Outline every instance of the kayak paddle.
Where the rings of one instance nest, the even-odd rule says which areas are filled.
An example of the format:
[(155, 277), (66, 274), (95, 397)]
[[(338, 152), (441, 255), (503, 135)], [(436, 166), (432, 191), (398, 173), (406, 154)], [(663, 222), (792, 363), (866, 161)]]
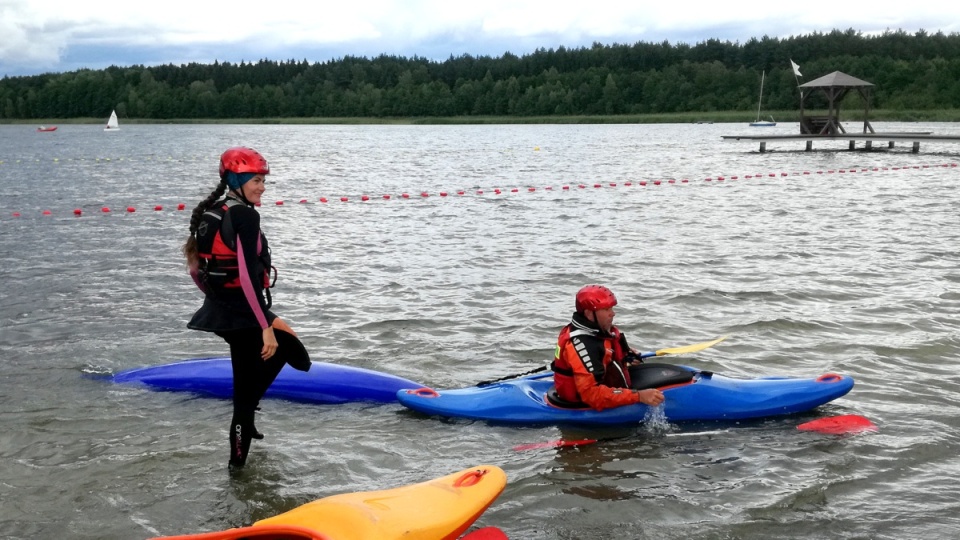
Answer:
[(508, 540), (508, 536), (500, 529), (494, 526), (488, 526), (477, 529), (460, 538), (463, 540)]
[(868, 419), (859, 415), (840, 415), (842, 416), (825, 417), (798, 425), (797, 429), (803, 431), (813, 431), (826, 434), (852, 434), (864, 432), (873, 432), (878, 431), (878, 427)]
[(680, 354), (698, 352), (713, 346), (725, 340), (728, 336), (723, 336), (714, 340), (706, 342), (679, 347), (669, 348), (641, 353), (638, 357), (643, 358), (648, 358), (656, 356), (661, 356), (669, 354)]
[(567, 447), (571, 446), (576, 447), (594, 443), (598, 441), (594, 439), (568, 440), (561, 439), (553, 441), (533, 443), (529, 443), (518, 445), (513, 448), (514, 451), (523, 451), (544, 448), (552, 448)]
[[(867, 418), (859, 415), (841, 415), (822, 418), (798, 425), (797, 429), (803, 431), (812, 431), (825, 434), (852, 434), (878, 431), (878, 427)], [(561, 439), (553, 441), (523, 444), (513, 447), (513, 451), (522, 451), (546, 448), (556, 448), (572, 446), (577, 447), (598, 442), (594, 439), (568, 440)], [(726, 433), (727, 430), (717, 431), (666, 434), (669, 436), (701, 436), (709, 434)]]
[[(670, 354), (680, 354), (698, 352), (713, 346), (725, 340), (728, 336), (723, 336), (711, 341), (678, 347), (661, 349), (656, 351), (645, 352), (637, 355), (641, 359)], [(480, 387), (503, 381), (522, 377), (544, 371), (550, 368), (549, 364), (523, 373), (511, 375), (492, 380), (482, 381), (475, 385)]]

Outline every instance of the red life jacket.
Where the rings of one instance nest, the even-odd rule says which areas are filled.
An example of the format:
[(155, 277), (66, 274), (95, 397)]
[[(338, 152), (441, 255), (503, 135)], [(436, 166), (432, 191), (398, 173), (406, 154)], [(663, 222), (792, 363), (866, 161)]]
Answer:
[[(599, 332), (580, 328), (574, 329), (572, 324), (567, 324), (559, 335), (554, 360), (551, 366), (554, 372), (554, 382), (558, 396), (565, 401), (577, 402), (581, 400), (576, 388), (574, 373), (567, 357), (563, 352), (574, 337), (580, 337), (584, 348), (577, 351), (586, 370), (593, 375), (597, 383), (614, 388), (630, 388), (629, 371), (624, 368), (620, 362), (625, 356), (620, 330), (613, 326), (608, 336), (600, 336)], [(602, 361), (597, 365), (595, 357), (599, 346), (603, 347)], [(588, 354), (588, 349), (592, 349), (593, 355)]]
[[(200, 263), (197, 276), (212, 294), (226, 290), (235, 290), (241, 288), (237, 248), (237, 236), (232, 224), (229, 211), (231, 207), (244, 204), (229, 197), (204, 213), (197, 231), (197, 246)], [(258, 257), (254, 279), (260, 274), (269, 304), (269, 290), (272, 286), (270, 275), (271, 269), (269, 255), (262, 253), (262, 235), (258, 240), (257, 251)]]

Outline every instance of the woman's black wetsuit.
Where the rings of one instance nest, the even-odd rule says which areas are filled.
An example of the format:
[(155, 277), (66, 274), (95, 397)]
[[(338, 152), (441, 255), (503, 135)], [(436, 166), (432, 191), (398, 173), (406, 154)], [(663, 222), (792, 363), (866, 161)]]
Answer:
[(274, 329), (278, 344), (277, 352), (265, 362), (260, 355), (263, 345), (263, 330), (273, 323), (277, 316), (270, 311), (265, 295), (266, 285), (264, 277), (271, 267), (268, 243), (260, 228), (260, 214), (252, 207), (229, 197), (213, 206), (214, 211), (204, 215), (207, 222), (218, 226), (201, 227), (198, 233), (198, 242), (202, 245), (201, 235), (223, 235), (218, 241), (236, 251), (237, 269), (231, 286), (225, 287), (219, 282), (194, 275), (194, 279), (205, 293), (204, 303), (188, 323), (188, 328), (215, 333), (229, 343), (233, 373), (233, 415), (229, 429), (230, 447), (230, 466), (241, 467), (245, 464), (252, 437), (261, 438), (254, 425), (254, 415), (260, 401), (287, 361), (301, 369), (305, 351), (293, 335)]

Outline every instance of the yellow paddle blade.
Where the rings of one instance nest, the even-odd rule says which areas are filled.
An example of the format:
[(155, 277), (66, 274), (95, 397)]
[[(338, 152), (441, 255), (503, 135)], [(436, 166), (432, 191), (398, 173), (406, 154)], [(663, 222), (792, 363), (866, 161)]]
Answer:
[(656, 351), (656, 355), (660, 356), (668, 354), (680, 354), (697, 352), (713, 346), (725, 340), (728, 336), (723, 336), (711, 341), (679, 347), (662, 349)]

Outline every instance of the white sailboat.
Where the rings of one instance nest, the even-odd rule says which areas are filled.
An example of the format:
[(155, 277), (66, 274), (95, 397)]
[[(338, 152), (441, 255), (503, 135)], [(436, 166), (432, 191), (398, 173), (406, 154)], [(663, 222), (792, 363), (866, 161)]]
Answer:
[(104, 126), (104, 131), (119, 131), (120, 128), (115, 110), (110, 114), (111, 115), (105, 127)]
[(769, 127), (776, 126), (776, 122), (774, 120), (772, 116), (770, 116), (770, 121), (760, 121), (760, 113), (762, 102), (763, 87), (764, 83), (765, 75), (765, 71), (763, 71), (761, 80), (760, 95), (758, 104), (758, 108), (757, 117), (755, 121), (748, 124), (753, 127)]

